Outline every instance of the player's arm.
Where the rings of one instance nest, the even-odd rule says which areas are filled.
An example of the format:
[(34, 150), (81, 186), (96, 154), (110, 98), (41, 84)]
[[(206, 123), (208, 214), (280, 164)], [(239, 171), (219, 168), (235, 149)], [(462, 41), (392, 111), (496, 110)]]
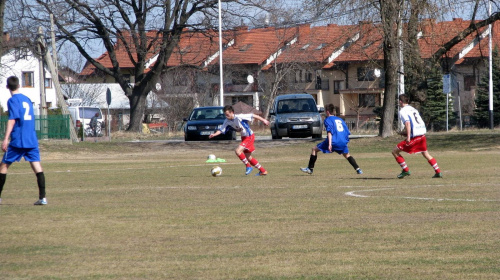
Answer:
[(329, 130), (327, 133), (328, 143), (329, 143), (328, 148), (329, 151), (332, 152), (332, 134)]
[(9, 119), (7, 123), (7, 125), (4, 139), (2, 143), (2, 149), (5, 153), (7, 150), (7, 149), (9, 142), (10, 135), (12, 131), (16, 121), (15, 119)]
[(215, 137), (223, 133), (222, 132), (221, 130), (217, 130), (217, 131), (209, 135), (209, 137), (210, 139)]
[(411, 125), (409, 121), (407, 121), (405, 122), (406, 140), (408, 142), (410, 142), (411, 138)]
[(263, 123), (265, 124), (263, 125), (269, 126), (269, 121), (265, 119), (258, 115), (254, 114), (253, 113), (253, 118), (258, 120), (262, 122)]

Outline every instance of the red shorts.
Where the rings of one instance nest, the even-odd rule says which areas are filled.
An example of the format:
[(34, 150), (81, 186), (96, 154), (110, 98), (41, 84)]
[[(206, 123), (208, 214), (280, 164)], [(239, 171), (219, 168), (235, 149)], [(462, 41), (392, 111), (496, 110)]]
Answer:
[(255, 137), (253, 133), (252, 135), (248, 136), (242, 136), (241, 139), (242, 140), (240, 144), (241, 147), (242, 145), (245, 149), (244, 148), (244, 153), (251, 153), (255, 150), (254, 143)]
[(427, 147), (425, 134), (420, 136), (417, 136), (413, 138), (411, 138), (410, 142), (406, 142), (406, 140), (401, 141), (397, 146), (398, 149), (402, 151), (406, 152), (409, 154), (419, 153), (427, 151)]

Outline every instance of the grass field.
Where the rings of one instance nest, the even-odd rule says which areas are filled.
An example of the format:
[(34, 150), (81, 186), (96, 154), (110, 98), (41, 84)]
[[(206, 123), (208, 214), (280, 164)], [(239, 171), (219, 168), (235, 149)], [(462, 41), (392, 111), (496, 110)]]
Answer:
[[(358, 176), (342, 156), (319, 154), (313, 176), (302, 174), (298, 169), (307, 165), (310, 149), (317, 141), (303, 139), (288, 141), (257, 141), (255, 157), (270, 171), (267, 177), (244, 176), (244, 165), (234, 156), (233, 150), (239, 142), (147, 143), (79, 143), (74, 145), (41, 143), (42, 163), (46, 174), (48, 206), (32, 206), (37, 197), (36, 179), (26, 162), (15, 163), (9, 171), (0, 206), (0, 279), (500, 279), (500, 133), (487, 131), (428, 135), (429, 150), (443, 171), (444, 179), (431, 179), (433, 170), (421, 155), (404, 155), (413, 175), (402, 180), (397, 179), (400, 169), (390, 152), (400, 138), (365, 138), (351, 140), (350, 150), (365, 173)], [(224, 174), (216, 179), (210, 175), (211, 164), (204, 163), (210, 153), (228, 161), (220, 164)]]

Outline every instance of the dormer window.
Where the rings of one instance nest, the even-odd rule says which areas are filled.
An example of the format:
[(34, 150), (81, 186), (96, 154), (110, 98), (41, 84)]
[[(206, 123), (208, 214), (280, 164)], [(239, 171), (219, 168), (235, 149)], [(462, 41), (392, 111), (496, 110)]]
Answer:
[(321, 44), (317, 46), (315, 50), (320, 50), (328, 44), (325, 43), (321, 43)]
[(239, 49), (240, 52), (244, 52), (248, 50), (253, 44), (247, 44), (243, 46)]
[(299, 49), (302, 50), (306, 50), (310, 45), (311, 44), (307, 44), (303, 46)]

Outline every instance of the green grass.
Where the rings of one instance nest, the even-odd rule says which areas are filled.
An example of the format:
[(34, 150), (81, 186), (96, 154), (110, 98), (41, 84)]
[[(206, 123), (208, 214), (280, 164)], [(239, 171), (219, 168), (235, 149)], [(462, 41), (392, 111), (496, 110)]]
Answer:
[[(245, 176), (243, 166), (232, 151), (239, 142), (151, 143), (104, 142), (67, 145), (42, 142), (42, 164), (46, 172), (48, 206), (32, 206), (37, 197), (35, 177), (26, 162), (12, 164), (2, 196), (3, 203), (0, 207), (0, 279), (500, 279), (500, 186), (499, 179), (500, 133), (476, 132), (429, 134), (429, 150), (443, 170), (444, 179), (431, 179), (433, 170), (421, 155), (404, 155), (413, 175), (402, 180), (395, 179), (400, 170), (390, 152), (401, 137), (352, 139), (349, 150), (366, 173), (358, 176), (342, 156), (319, 154), (314, 175), (302, 174), (298, 168), (306, 166), (311, 147), (318, 142), (309, 139), (278, 142), (257, 141), (255, 157), (270, 171), (267, 177)], [(209, 176), (212, 165), (204, 162), (210, 153), (228, 161), (220, 164), (224, 174), (217, 178)]]

